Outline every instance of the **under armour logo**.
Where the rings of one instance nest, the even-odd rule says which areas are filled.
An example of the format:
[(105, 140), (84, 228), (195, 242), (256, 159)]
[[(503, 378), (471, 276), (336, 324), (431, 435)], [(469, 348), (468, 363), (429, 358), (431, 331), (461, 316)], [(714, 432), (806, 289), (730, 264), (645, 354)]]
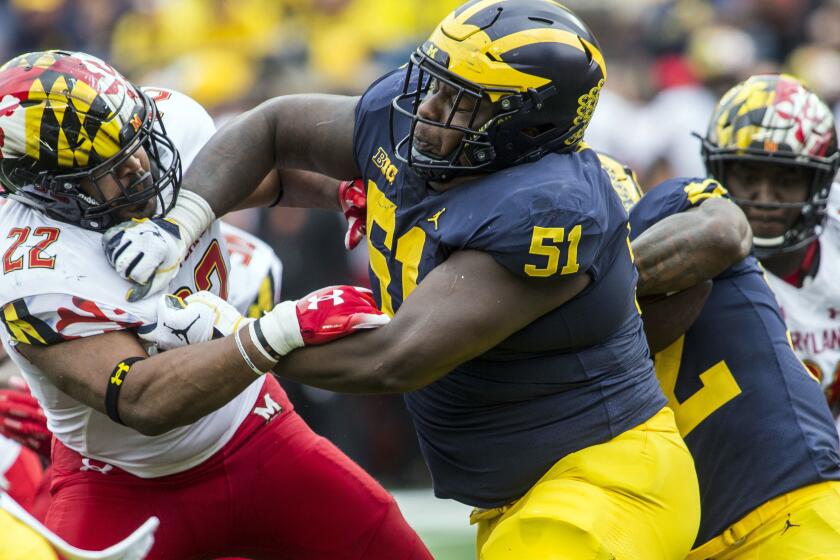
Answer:
[(437, 232), (438, 228), (438, 221), (442, 213), (446, 211), (446, 208), (443, 208), (440, 210), (431, 217), (425, 220), (434, 224), (434, 228)]
[(110, 382), (120, 387), (124, 379), (121, 378), (122, 374), (129, 372), (130, 366), (125, 364), (124, 362), (120, 362), (117, 367), (117, 369), (114, 374), (110, 379)]
[(91, 459), (87, 458), (83, 458), (82, 461), (83, 465), (80, 469), (80, 471), (93, 471), (98, 472), (102, 474), (106, 474), (113, 469), (113, 465), (105, 464), (104, 462), (102, 466), (95, 465), (91, 463)]
[(313, 296), (307, 299), (309, 303), (307, 310), (314, 310), (318, 309), (318, 303), (324, 301), (332, 301), (334, 306), (344, 303), (344, 299), (340, 297), (343, 293), (343, 291), (338, 289), (334, 289), (331, 294), (319, 296)]
[(270, 421), (275, 414), (282, 411), (282, 407), (272, 399), (270, 395), (266, 393), (264, 396), (265, 407), (256, 406), (252, 413), (261, 416), (266, 422)]
[(802, 525), (791, 523), (790, 518), (790, 514), (787, 514), (787, 518), (785, 522), (785, 525), (781, 534), (783, 535), (787, 530), (793, 527), (799, 527)]
[(177, 329), (170, 326), (165, 323), (162, 324), (168, 328), (175, 337), (183, 340), (186, 345), (189, 345), (190, 343), (188, 336), (188, 332), (192, 326), (196, 323), (200, 316), (198, 316), (188, 325), (182, 329)]

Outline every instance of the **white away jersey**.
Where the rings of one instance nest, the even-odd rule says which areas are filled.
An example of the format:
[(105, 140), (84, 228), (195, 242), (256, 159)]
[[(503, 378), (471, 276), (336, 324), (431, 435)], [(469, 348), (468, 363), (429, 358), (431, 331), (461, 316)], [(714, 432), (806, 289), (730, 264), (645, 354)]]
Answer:
[(800, 288), (794, 287), (768, 271), (766, 275), (775, 294), (791, 334), (791, 339), (797, 355), (814, 374), (818, 376), (835, 412), (840, 404), (840, 281), (840, 227), (835, 227), (829, 220), (820, 238), (820, 260), (817, 274)]
[(236, 288), (231, 290), (227, 301), (246, 317), (259, 318), (265, 312), (270, 311), (279, 300), (282, 275), (282, 263), (268, 244), (248, 233), (224, 222), (220, 222), (222, 234), (226, 242), (231, 266), (230, 285)]
[[(4, 328), (0, 330), (0, 337), (7, 349), (22, 343), (44, 345), (148, 324), (156, 321), (156, 297), (131, 304), (124, 299), (130, 285), (110, 267), (101, 248), (101, 234), (51, 220), (36, 210), (14, 200), (0, 207), (0, 249), (2, 273), (0, 284), (0, 303)], [(188, 469), (207, 459), (228, 441), (252, 407), (264, 380), (258, 379), (228, 404), (194, 423), (157, 436), (145, 436), (78, 402), (56, 388), (45, 374), (36, 368), (15, 351), (9, 351), (46, 413), (50, 430), (68, 447), (85, 456), (111, 464), (143, 478), (163, 476)], [(218, 221), (192, 246), (169, 290), (183, 296), (189, 292), (208, 290), (223, 298), (230, 296), (230, 266), (224, 239)], [(213, 132), (212, 120), (197, 102), (181, 94), (166, 90), (146, 90), (157, 102), (167, 133), (179, 151), (185, 168)]]

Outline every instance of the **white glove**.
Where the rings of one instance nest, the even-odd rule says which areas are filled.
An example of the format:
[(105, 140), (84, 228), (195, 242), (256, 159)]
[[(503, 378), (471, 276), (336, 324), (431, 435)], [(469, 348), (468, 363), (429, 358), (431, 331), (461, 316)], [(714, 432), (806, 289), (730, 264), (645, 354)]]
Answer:
[(215, 219), (209, 204), (200, 196), (190, 191), (182, 191), (178, 197), (177, 203), (164, 219), (136, 219), (118, 224), (110, 228), (103, 234), (102, 245), (108, 261), (120, 276), (134, 284), (125, 297), (129, 301), (137, 301), (151, 294), (166, 289), (177, 273), (189, 247)]
[(178, 272), (187, 247), (181, 236), (180, 229), (177, 224), (160, 219), (143, 219), (123, 222), (108, 229), (103, 236), (102, 243), (108, 261), (120, 276), (133, 283), (126, 296), (127, 301), (138, 301), (148, 294), (158, 292), (166, 287)]
[(160, 351), (207, 341), (232, 334), (252, 321), (243, 317), (236, 308), (212, 293), (205, 291), (201, 291), (182, 299), (170, 294), (161, 295), (157, 303), (157, 323), (139, 328), (137, 332), (141, 339), (155, 344)]

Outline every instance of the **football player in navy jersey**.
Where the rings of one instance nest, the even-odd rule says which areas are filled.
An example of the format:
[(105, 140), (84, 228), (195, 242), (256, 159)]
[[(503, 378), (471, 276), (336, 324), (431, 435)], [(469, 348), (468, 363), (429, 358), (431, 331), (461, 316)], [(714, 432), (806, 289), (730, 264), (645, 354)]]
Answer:
[(337, 177), (362, 177), (366, 191), (371, 280), (380, 309), (394, 317), (387, 326), (317, 351), (302, 350), (280, 360), (257, 332), (244, 334), (245, 348), (259, 369), (271, 367), (283, 377), (332, 390), (352, 392), (403, 392), (438, 496), (473, 505), (479, 558), (683, 559), (694, 542), (699, 521), (699, 494), (693, 463), (655, 378), (635, 296), (636, 273), (629, 247), (627, 215), (595, 153), (580, 143), (607, 74), (596, 39), (576, 15), (551, 0), (472, 0), (448, 15), (406, 65), (375, 82), (360, 98), (310, 95), (274, 98), (232, 122), (203, 149), (182, 186), (206, 202), (188, 211), (196, 218), (175, 228), (155, 220), (118, 226), (104, 238), (116, 270), (139, 285), (133, 297), (157, 290), (193, 240), (203, 216), (221, 216), (249, 195), (273, 167), (306, 169)]
[[(817, 381), (794, 354), (781, 313), (755, 257), (750, 254), (752, 237), (746, 217), (730, 199), (725, 189), (714, 179), (673, 179), (660, 184), (640, 198), (631, 173), (612, 173), (613, 184), (630, 213), (632, 245), (639, 271), (638, 294), (643, 302), (658, 294), (687, 293), (711, 282), (710, 293), (700, 289), (700, 314), (683, 335), (676, 334), (665, 344), (654, 343), (656, 372), (682, 434), (695, 459), (701, 492), (702, 516), (699, 534), (688, 560), (708, 560), (840, 558), (840, 459), (833, 422)], [(643, 311), (649, 340), (664, 340), (651, 332), (663, 329), (651, 317), (657, 313), (655, 301)], [(681, 315), (679, 302), (667, 303), (674, 297), (662, 299), (670, 315)]]

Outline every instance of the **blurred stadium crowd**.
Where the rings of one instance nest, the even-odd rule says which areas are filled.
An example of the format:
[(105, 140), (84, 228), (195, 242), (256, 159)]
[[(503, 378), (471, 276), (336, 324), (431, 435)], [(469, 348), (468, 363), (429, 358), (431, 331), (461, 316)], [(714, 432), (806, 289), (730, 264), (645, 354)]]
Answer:
[[(310, 91), (358, 93), (377, 76), (403, 63), (441, 16), (462, 2), (456, 0), (6, 0), (0, 3), (0, 58), (7, 59), (22, 52), (56, 48), (85, 51), (109, 61), (136, 84), (169, 87), (190, 95), (205, 106), (221, 124), (225, 119), (274, 95)], [(589, 144), (632, 165), (645, 185), (676, 175), (704, 175), (699, 147), (691, 132), (703, 133), (717, 98), (735, 83), (754, 73), (785, 71), (801, 78), (840, 113), (840, 0), (567, 0), (566, 4), (584, 18), (600, 41), (611, 72), (586, 138)], [(360, 397), (286, 386), (297, 409), (316, 431), (333, 441), (388, 487), (428, 485), (428, 476), (399, 396)], [(280, 208), (234, 214), (229, 221), (269, 241), (284, 262), (283, 297), (295, 299), (320, 286), (341, 283), (368, 284), (365, 247), (348, 254), (342, 244), (344, 226), (340, 216), (316, 211)]]

